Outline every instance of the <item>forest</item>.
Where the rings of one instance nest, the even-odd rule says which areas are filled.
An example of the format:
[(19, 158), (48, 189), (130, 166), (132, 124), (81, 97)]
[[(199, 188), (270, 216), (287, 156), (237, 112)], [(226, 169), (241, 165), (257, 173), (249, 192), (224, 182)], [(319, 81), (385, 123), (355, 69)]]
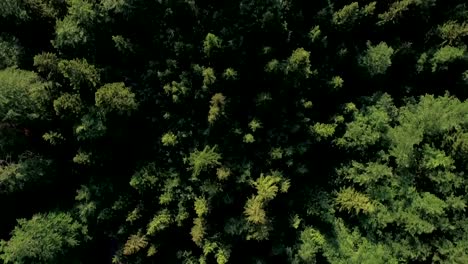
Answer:
[(464, 0), (145, 0), (0, 0), (0, 264), (147, 264), (156, 263), (207, 264), (250, 263), (335, 264), (468, 264), (468, 2)]

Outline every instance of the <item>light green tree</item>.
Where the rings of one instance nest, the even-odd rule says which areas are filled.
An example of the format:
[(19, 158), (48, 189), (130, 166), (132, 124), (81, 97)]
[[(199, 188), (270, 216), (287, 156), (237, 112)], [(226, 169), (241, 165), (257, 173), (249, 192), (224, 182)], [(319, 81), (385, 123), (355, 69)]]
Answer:
[(0, 248), (0, 258), (5, 263), (59, 263), (61, 260), (64, 261), (68, 250), (78, 246), (80, 243), (80, 235), (81, 225), (76, 221), (67, 213), (51, 213), (47, 214), (40, 214), (34, 215), (30, 220), (22, 219), (18, 220), (18, 226), (13, 230), (11, 239), (7, 241), (1, 241)]

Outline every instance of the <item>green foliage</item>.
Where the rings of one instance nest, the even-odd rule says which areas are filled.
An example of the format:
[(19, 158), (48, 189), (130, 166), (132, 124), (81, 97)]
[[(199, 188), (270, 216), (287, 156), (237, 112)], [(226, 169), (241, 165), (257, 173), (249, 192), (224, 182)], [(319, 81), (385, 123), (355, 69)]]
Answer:
[(441, 38), (445, 40), (450, 44), (457, 42), (468, 35), (468, 24), (464, 22), (460, 24), (455, 21), (449, 21), (438, 27), (438, 30)]
[(81, 225), (77, 222), (67, 213), (51, 213), (47, 214), (40, 214), (34, 215), (30, 220), (22, 219), (18, 220), (18, 226), (13, 230), (11, 239), (7, 241), (2, 241), (0, 249), (0, 258), (6, 263), (51, 263), (58, 260), (58, 258), (66, 255), (67, 251), (79, 245), (79, 241)]
[(291, 183), (289, 179), (283, 179), (282, 183), (281, 181), (280, 189), (279, 189), (281, 193), (287, 193), (291, 185)]
[(127, 52), (125, 51), (133, 52), (134, 50), (133, 46), (130, 41), (122, 36), (118, 35), (116, 36), (112, 36), (112, 40), (114, 41), (115, 45), (116, 48), (121, 52)]
[(76, 60), (63, 60), (58, 63), (58, 70), (62, 73), (64, 77), (68, 79), (73, 88), (77, 90), (81, 89), (84, 86), (96, 87), (99, 82), (100, 77), (98, 71), (94, 66), (89, 64), (86, 60), (80, 60), (74, 59)]
[(170, 132), (166, 133), (162, 136), (161, 141), (164, 146), (173, 146), (177, 144), (177, 137), (174, 133)]
[[(398, 259), (394, 256), (392, 256), (390, 247), (379, 243), (375, 243), (361, 236), (361, 234), (356, 230), (350, 231), (339, 218), (334, 223), (335, 243), (327, 241), (324, 246), (323, 253), (329, 263), (335, 264), (354, 263), (352, 264), (364, 263), (369, 264), (374, 263), (379, 264), (390, 263), (394, 264), (399, 263)], [(311, 237), (316, 241), (321, 241), (319, 238)]]
[(301, 224), (302, 220), (303, 221), (299, 216), (299, 215), (296, 214), (290, 219), (291, 225), (294, 229), (298, 229)]
[(208, 213), (209, 208), (208, 206), (208, 202), (204, 197), (200, 197), (195, 199), (194, 208), (195, 206), (195, 211), (198, 217), (201, 217)]
[(58, 15), (59, 11), (56, 2), (52, 0), (25, 0), (25, 3), (27, 7), (31, 9), (31, 13), (45, 19), (50, 19), (54, 18)]
[(170, 213), (167, 209), (163, 209), (156, 214), (148, 225), (147, 230), (147, 235), (153, 235), (160, 231), (161, 231), (167, 228), (173, 221), (172, 217)]
[(391, 152), (397, 159), (398, 164), (405, 166), (409, 164), (415, 145), (419, 144), (423, 139), (423, 135), (433, 135), (450, 131), (464, 123), (464, 118), (468, 110), (466, 103), (461, 104), (458, 100), (448, 97), (441, 97), (436, 99), (432, 96), (424, 96), (416, 106), (412, 107), (404, 108), (399, 117), (400, 126), (396, 127), (389, 131), (389, 136), (394, 143)]
[(0, 117), (3, 122), (24, 122), (28, 120), (40, 118), (42, 113), (42, 105), (45, 95), (46, 97), (45, 85), (35, 73), (14, 68), (8, 68), (0, 71)]
[(135, 94), (131, 92), (129, 88), (125, 87), (124, 83), (110, 83), (106, 84), (97, 90), (95, 94), (95, 102), (97, 107), (107, 113), (114, 112), (121, 115), (129, 114), (133, 111), (137, 109), (137, 103), (135, 99)]
[(307, 263), (315, 263), (315, 256), (322, 248), (326, 242), (325, 237), (318, 231), (313, 228), (309, 227), (302, 231), (300, 238), (301, 243), (298, 252), (298, 257), (303, 261)]
[(59, 59), (58, 59), (56, 54), (52, 53), (42, 53), (35, 56), (34, 57), (34, 65), (40, 73), (46, 73), (57, 72), (58, 70), (58, 65)]
[(309, 37), (312, 42), (316, 42), (321, 36), (322, 33), (319, 26), (317, 26), (319, 25), (315, 26), (311, 29), (309, 33)]
[(301, 74), (306, 77), (308, 77), (312, 74), (310, 61), (310, 52), (309, 52), (302, 48), (297, 48), (299, 49), (294, 50), (292, 54), (289, 58), (287, 62), (286, 69), (286, 73), (297, 73)]
[(91, 163), (91, 156), (90, 154), (85, 152), (79, 151), (73, 158), (73, 162), (79, 164), (83, 165), (87, 165)]
[(157, 248), (153, 245), (151, 245), (148, 249), (147, 256), (149, 257), (153, 256), (158, 252)]
[(354, 121), (350, 123), (346, 124), (346, 131), (342, 137), (336, 140), (337, 145), (345, 147), (362, 149), (370, 145), (376, 144), (380, 140), (382, 139), (382, 133), (386, 131), (389, 127), (389, 123), (393, 112), (392, 105), (393, 103), (391, 98), (387, 95), (383, 95), (376, 104), (368, 107), (360, 111), (356, 112), (356, 107), (353, 103), (346, 106), (346, 111), (350, 112), (350, 111), (354, 112)]
[(446, 69), (448, 63), (454, 62), (454, 61), (462, 59), (465, 57), (466, 47), (460, 47), (444, 46), (435, 52), (432, 59), (431, 58), (432, 67), (432, 71), (434, 72), (442, 68), (442, 69)]
[(333, 13), (332, 19), (332, 23), (337, 26), (343, 28), (350, 28), (354, 26), (362, 17), (371, 16), (374, 12), (376, 8), (376, 2), (372, 2), (360, 9), (359, 7), (359, 3), (355, 2), (350, 3), (344, 6), (339, 10)]
[(148, 244), (147, 240), (145, 236), (140, 234), (136, 234), (138, 235), (131, 235), (128, 239), (124, 247), (123, 252), (124, 255), (131, 255), (136, 253), (147, 246)]
[(265, 71), (270, 73), (274, 73), (274, 72), (278, 71), (278, 70), (280, 66), (280, 64), (278, 60), (274, 59), (267, 63), (267, 65), (265, 67)]
[(226, 180), (231, 174), (231, 170), (229, 168), (223, 167), (221, 167), (217, 169), (217, 176), (219, 180)]
[(253, 135), (249, 133), (245, 135), (244, 134), (243, 141), (245, 143), (251, 143), (255, 142), (255, 139)]
[(73, 94), (65, 93), (55, 100), (54, 100), (53, 104), (56, 114), (60, 116), (77, 115), (81, 112), (82, 108), (82, 103), (80, 98), (78, 94)]
[(0, 16), (3, 18), (12, 18), (12, 17), (19, 20), (24, 20), (28, 18), (28, 15), (22, 3), (18, 1), (14, 0), (6, 0), (1, 2), (3, 3), (1, 4), (0, 5)]
[(332, 124), (329, 124), (317, 123), (310, 127), (312, 133), (316, 136), (319, 141), (330, 137), (335, 133), (336, 125)]
[(376, 6), (377, 2), (372, 2), (370, 3), (363, 8), (362, 8), (361, 12), (363, 13), (361, 14), (365, 16), (369, 16), (373, 15), (376, 8)]
[(140, 191), (143, 191), (155, 187), (157, 182), (158, 182), (158, 174), (155, 170), (155, 164), (153, 163), (143, 167), (132, 176), (130, 180), (130, 186)]
[(416, 69), (418, 73), (419, 73), (423, 71), (428, 60), (428, 56), (427, 53), (422, 53), (419, 58), (417, 62)]
[(277, 159), (282, 159), (283, 155), (283, 150), (280, 148), (273, 148), (270, 153), (270, 157), (274, 160)]
[(282, 192), (286, 192), (289, 187), (289, 182), (283, 179), (279, 173), (273, 171), (272, 175), (268, 175), (266, 176), (262, 174), (258, 179), (252, 182), (252, 185), (257, 189), (257, 194), (248, 199), (244, 208), (244, 213), (246, 216), (246, 220), (254, 224), (264, 224), (268, 223), (266, 214), (265, 207), (267, 203), (276, 197), (279, 190), (280, 190), (278, 184), (282, 183), (281, 190)]
[(358, 110), (355, 104), (353, 103), (347, 103), (346, 105), (345, 103), (344, 110), (347, 114), (348, 113), (356, 112)]
[(254, 132), (258, 129), (262, 128), (262, 124), (259, 120), (255, 119), (253, 119), (249, 124), (249, 128)]
[(377, 24), (382, 25), (391, 22), (395, 23), (398, 19), (402, 17), (404, 13), (409, 11), (408, 10), (413, 6), (426, 5), (430, 5), (436, 1), (431, 0), (427, 1), (415, 0), (402, 0), (398, 1), (392, 2), (387, 12), (377, 15), (380, 20)]
[(171, 84), (166, 84), (163, 88), (166, 94), (168, 95), (172, 95), (172, 101), (175, 102), (179, 102), (180, 100), (179, 98), (183, 95), (187, 94), (189, 90), (182, 82), (180, 83), (178, 83), (174, 81), (173, 80)]
[(348, 211), (352, 211), (354, 210), (356, 214), (360, 212), (366, 213), (371, 212), (375, 210), (373, 205), (370, 199), (366, 195), (362, 194), (351, 188), (341, 189), (337, 194), (336, 201), (337, 205), (341, 211), (345, 210)]
[(205, 39), (203, 43), (203, 50), (205, 54), (209, 57), (210, 56), (215, 52), (221, 48), (222, 42), (217, 36), (211, 33), (208, 33), (205, 38)]
[(22, 190), (35, 184), (46, 183), (51, 180), (50, 179), (48, 174), (51, 161), (38, 156), (25, 153), (17, 163), (5, 163), (0, 166), (0, 194), (5, 193), (13, 193)]
[[(356, 263), (468, 263), (467, 183), (468, 159), (468, 63), (466, 52), (468, 6), (463, 1), (407, 0), (375, 1), (245, 1), (223, 4), (208, 1), (62, 0), (0, 0), (0, 149), (0, 199), (3, 205), (0, 226), (0, 263), (89, 263), (108, 261), (110, 248), (114, 263)], [(14, 222), (24, 216), (35, 216), (29, 221)]]
[(210, 107), (208, 115), (208, 123), (213, 124), (220, 116), (224, 115), (225, 99), (225, 98), (222, 93), (217, 93), (212, 96), (210, 103)]
[[(97, 210), (97, 206), (96, 202), (92, 200), (92, 196), (90, 188), (89, 188), (85, 186), (81, 186), (81, 188), (77, 191), (77, 195), (75, 196), (75, 200), (79, 203), (76, 207), (77, 211), (78, 211), (78, 215), (81, 222), (85, 223), (93, 216), (94, 216)], [(82, 232), (86, 235), (88, 232), (86, 226), (83, 226)]]
[(103, 9), (107, 11), (112, 11), (116, 13), (121, 13), (125, 11), (125, 10), (129, 8), (128, 3), (126, 0), (102, 0), (101, 3)]
[(309, 109), (313, 107), (313, 103), (310, 101), (304, 101), (303, 103), (303, 107), (307, 109)]
[(257, 224), (265, 224), (267, 220), (266, 217), (266, 212), (264, 208), (262, 207), (264, 206), (262, 200), (257, 196), (252, 196), (254, 197), (249, 198), (246, 203), (244, 212), (247, 217), (247, 220), (252, 223)]
[(352, 3), (344, 6), (344, 7), (333, 14), (333, 18), (332, 20), (334, 24), (339, 25), (351, 25), (355, 23), (359, 16), (359, 5), (356, 1)]
[(334, 89), (338, 89), (343, 87), (344, 81), (340, 76), (334, 76), (330, 82), (330, 84), (333, 88)]
[(208, 89), (208, 86), (211, 86), (216, 80), (216, 76), (215, 76), (213, 68), (207, 67), (209, 68), (204, 68), (202, 72), (203, 80), (203, 89)]
[(231, 253), (229, 249), (223, 248), (219, 248), (215, 255), (216, 257), (217, 264), (224, 264), (228, 263), (229, 258)]
[(366, 52), (359, 59), (360, 65), (366, 68), (371, 76), (382, 74), (384, 74), (387, 70), (392, 64), (392, 57), (394, 53), (393, 48), (389, 47), (385, 42), (381, 42), (375, 46), (373, 46), (368, 42), (368, 47)]
[(4, 36), (0, 36), (0, 70), (9, 67), (13, 66), (17, 66), (19, 63), (22, 52), (22, 49), (17, 38), (13, 37)]
[(261, 201), (268, 201), (274, 198), (276, 195), (278, 191), (278, 187), (276, 184), (280, 182), (281, 178), (277, 175), (270, 175), (266, 176), (262, 175), (252, 184), (256, 187), (257, 191), (257, 198), (258, 196)]
[(86, 0), (66, 0), (66, 1), (69, 6), (68, 11), (68, 15), (72, 18), (77, 20), (81, 24), (89, 23), (93, 20), (94, 20), (97, 14), (94, 10), (92, 2), (90, 2)]
[[(394, 176), (391, 168), (383, 164), (376, 163), (372, 162), (373, 163), (362, 164), (358, 162), (353, 161), (351, 165), (343, 168), (343, 170), (340, 170), (340, 173), (344, 173), (343, 176), (356, 184), (361, 185), (371, 184), (376, 183), (386, 178), (390, 178)], [(351, 189), (347, 191), (352, 191)]]
[(42, 136), (43, 139), (48, 142), (52, 145), (56, 145), (65, 140), (65, 138), (60, 133), (51, 131), (46, 133)]
[(423, 167), (427, 169), (435, 169), (440, 167), (441, 168), (450, 170), (455, 168), (454, 164), (454, 160), (450, 157), (446, 155), (444, 151), (438, 150), (433, 148), (426, 144), (425, 146), (424, 144), (424, 158)]
[[(342, 168), (337, 172), (349, 185), (337, 193), (335, 202), (339, 209), (357, 215), (362, 212), (368, 215), (359, 221), (367, 231), (382, 237), (391, 236), (382, 246), (391, 248), (392, 255), (401, 259), (421, 261), (428, 258), (446, 258), (434, 253), (437, 238), (431, 239), (421, 239), (424, 234), (434, 234), (442, 230), (447, 233), (454, 232), (461, 215), (448, 213), (448, 210), (456, 210), (466, 205), (452, 195), (463, 191), (461, 174), (454, 161), (457, 156), (451, 156), (452, 151), (444, 147), (445, 143), (437, 144), (433, 141), (441, 136), (447, 138), (453, 133), (465, 126), (468, 112), (468, 104), (448, 96), (441, 97), (423, 96), (416, 102), (409, 103), (398, 110), (398, 114), (388, 105), (392, 102), (388, 99), (379, 102), (381, 111), (387, 111), (386, 129), (381, 130), (381, 140), (386, 143), (378, 145), (381, 150), (374, 156), (367, 158), (373, 162), (363, 163), (353, 160), (351, 164)], [(417, 243), (391, 241), (396, 231), (400, 240), (417, 241)], [(353, 128), (353, 122), (360, 122), (361, 116), (357, 115), (348, 128)], [(375, 108), (366, 115), (374, 115), (379, 108)], [(391, 234), (384, 228), (394, 226)], [(423, 186), (429, 183), (434, 186), (428, 189)], [(370, 145), (360, 145), (367, 150)], [(394, 163), (388, 163), (391, 158)]]
[(465, 83), (468, 83), (468, 71), (466, 71), (462, 74), (462, 78)]
[(83, 140), (96, 139), (103, 136), (107, 129), (104, 123), (105, 119), (102, 113), (96, 111), (92, 111), (89, 113), (84, 115), (81, 119), (80, 124), (76, 126), (75, 131), (74, 131), (78, 140), (83, 141)]
[(204, 219), (200, 217), (194, 219), (193, 226), (190, 233), (192, 237), (192, 241), (196, 244), (200, 246), (204, 237), (205, 237), (206, 232), (205, 223)]
[(221, 159), (221, 155), (216, 152), (217, 148), (216, 146), (212, 147), (206, 145), (202, 151), (196, 150), (190, 154), (187, 160), (190, 166), (190, 170), (192, 171), (192, 176), (195, 177), (199, 176), (201, 172), (219, 165), (221, 164), (219, 160)]
[(66, 16), (65, 18), (57, 22), (56, 29), (56, 36), (54, 44), (57, 48), (72, 47), (76, 47), (84, 44), (88, 42), (88, 37), (87, 33), (84, 28), (76, 23), (70, 16)]
[(62, 19), (57, 21), (56, 26), (56, 37), (53, 43), (55, 47), (59, 49), (68, 48), (76, 48), (86, 44), (90, 39), (89, 33), (86, 31), (90, 24), (96, 20), (98, 15), (92, 3), (86, 0), (67, 0), (68, 8), (68, 14)]
[(147, 189), (150, 189), (156, 186), (158, 179), (155, 174), (151, 168), (152, 167), (145, 167), (133, 175), (130, 181), (130, 186), (140, 191), (143, 191)]
[(228, 68), (224, 71), (223, 76), (224, 78), (228, 80), (233, 80), (237, 79), (238, 75), (237, 71), (235, 71), (235, 70), (231, 68)]

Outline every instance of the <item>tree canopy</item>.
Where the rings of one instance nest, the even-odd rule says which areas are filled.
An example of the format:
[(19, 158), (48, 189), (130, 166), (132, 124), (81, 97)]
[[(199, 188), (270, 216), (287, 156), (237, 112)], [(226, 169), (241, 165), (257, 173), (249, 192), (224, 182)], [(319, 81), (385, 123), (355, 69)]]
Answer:
[(468, 28), (468, 4), (461, 0), (439, 1), (432, 0), (350, 1), (260, 0), (221, 1), (187, 0), (1, 0), (0, 9), (0, 200), (3, 206), (0, 221), (0, 264), (56, 263), (330, 263), (392, 263), (468, 263)]

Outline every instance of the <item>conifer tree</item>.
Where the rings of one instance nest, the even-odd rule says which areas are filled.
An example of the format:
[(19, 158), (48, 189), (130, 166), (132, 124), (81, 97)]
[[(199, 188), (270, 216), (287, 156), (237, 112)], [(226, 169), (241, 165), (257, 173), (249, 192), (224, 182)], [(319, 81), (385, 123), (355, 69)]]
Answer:
[(0, 197), (2, 208), (0, 223), (0, 263), (280, 263), (468, 263), (468, 238), (466, 217), (468, 156), (467, 108), (468, 88), (468, 5), (462, 0), (321, 1), (277, 0), (206, 1), (82, 0), (4, 0), (0, 2)]

